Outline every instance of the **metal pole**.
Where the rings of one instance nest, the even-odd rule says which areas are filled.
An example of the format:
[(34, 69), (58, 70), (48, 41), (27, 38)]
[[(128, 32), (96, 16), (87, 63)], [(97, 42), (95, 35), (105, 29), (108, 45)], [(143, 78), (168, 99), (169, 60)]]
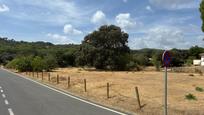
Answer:
[(164, 82), (164, 95), (165, 93), (164, 98), (164, 115), (167, 115), (167, 67), (165, 67), (165, 71)]

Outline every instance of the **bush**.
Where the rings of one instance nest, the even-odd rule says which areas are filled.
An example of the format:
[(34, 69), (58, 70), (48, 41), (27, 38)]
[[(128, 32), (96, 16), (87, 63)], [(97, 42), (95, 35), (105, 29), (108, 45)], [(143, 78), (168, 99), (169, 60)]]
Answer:
[(46, 63), (45, 62), (41, 57), (37, 56), (32, 60), (32, 64), (31, 64), (34, 72), (35, 71), (39, 71), (37, 72), (42, 71), (46, 68)]
[(184, 97), (188, 100), (197, 100), (196, 96), (194, 96), (194, 95), (190, 93)]
[(58, 66), (57, 63), (56, 59), (52, 56), (50, 55), (44, 57), (44, 61), (45, 65), (44, 66), (44, 70), (49, 71), (50, 71)]
[(134, 55), (134, 59), (137, 64), (141, 66), (147, 66), (149, 64), (149, 60), (148, 57), (142, 54), (138, 55)]
[(32, 56), (27, 56), (29, 57), (22, 57), (14, 59), (7, 64), (6, 67), (14, 69), (16, 69), (21, 72), (28, 71), (32, 71), (31, 60), (32, 62)]
[(203, 88), (199, 87), (196, 87), (195, 90), (199, 92), (203, 92)]
[(160, 68), (162, 64), (161, 62), (161, 58), (162, 54), (160, 53), (156, 53), (158, 54), (154, 54), (152, 58), (152, 63), (155, 67), (157, 71), (160, 71)]
[(13, 60), (8, 63), (7, 63), (6, 67), (12, 69), (16, 69), (18, 61), (20, 60), (18, 59), (13, 59)]
[(185, 63), (187, 66), (191, 66), (193, 63), (193, 59), (187, 59)]
[(160, 62), (159, 61), (155, 61), (154, 65), (155, 64), (156, 71), (160, 71)]
[(44, 70), (49, 71), (57, 67), (57, 63), (56, 59), (52, 56), (48, 55), (50, 56), (44, 56), (46, 57), (42, 58), (38, 56), (34, 57), (34, 58), (31, 56), (16, 58), (9, 62), (6, 66), (8, 68), (15, 69), (21, 72), (28, 71), (42, 71)]

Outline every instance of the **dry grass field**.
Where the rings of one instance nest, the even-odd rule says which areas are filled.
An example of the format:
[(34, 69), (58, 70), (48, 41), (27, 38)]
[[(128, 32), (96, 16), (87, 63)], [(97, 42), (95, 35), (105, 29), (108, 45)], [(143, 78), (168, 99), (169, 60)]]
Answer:
[[(118, 108), (129, 111), (138, 113), (144, 115), (159, 115), (164, 113), (162, 108), (163, 102), (163, 72), (148, 71), (132, 72), (116, 72), (96, 71), (92, 69), (86, 70), (82, 68), (60, 68), (50, 73), (52, 82), (48, 82), (48, 77), (47, 73), (44, 73), (44, 83), (48, 83), (69, 91), (73, 93), (97, 102), (102, 103), (105, 105)], [(200, 92), (195, 90), (196, 87), (204, 88), (204, 77), (198, 74), (180, 73), (176, 73), (168, 72), (168, 99), (169, 115), (204, 115), (204, 92)], [(139, 89), (139, 91), (142, 107), (141, 111), (138, 109), (137, 98), (136, 99), (135, 89), (136, 85)], [(193, 94), (197, 100), (188, 100), (184, 97), (189, 93)], [(110, 83), (110, 98), (107, 98), (107, 87), (107, 83)], [(71, 79), (71, 86), (68, 90), (67, 85), (67, 79), (68, 75)], [(84, 92), (84, 78), (87, 82), (87, 92)], [(60, 83), (56, 85), (56, 79), (57, 73), (60, 77)], [(41, 73), (39, 73), (39, 81), (41, 78)], [(35, 78), (36, 80), (36, 73)]]

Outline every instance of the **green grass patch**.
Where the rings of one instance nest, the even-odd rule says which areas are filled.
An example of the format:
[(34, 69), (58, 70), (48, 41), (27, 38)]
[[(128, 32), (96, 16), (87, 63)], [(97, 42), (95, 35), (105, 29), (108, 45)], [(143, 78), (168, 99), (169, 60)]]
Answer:
[(203, 92), (204, 91), (203, 88), (199, 87), (196, 87), (195, 90), (199, 92)]
[(192, 95), (194, 94), (189, 93), (189, 94), (185, 96), (185, 99), (190, 100), (197, 100), (196, 96)]

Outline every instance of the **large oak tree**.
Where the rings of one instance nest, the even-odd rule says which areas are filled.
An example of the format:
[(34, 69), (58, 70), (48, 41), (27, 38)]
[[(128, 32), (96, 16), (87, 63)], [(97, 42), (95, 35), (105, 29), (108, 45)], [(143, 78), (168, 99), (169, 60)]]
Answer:
[(126, 66), (128, 62), (128, 55), (130, 50), (128, 46), (127, 47), (128, 39), (128, 34), (121, 30), (121, 28), (114, 25), (106, 25), (102, 26), (97, 30), (87, 35), (82, 42), (82, 43), (77, 60), (78, 64), (84, 65), (88, 65), (93, 66), (98, 69), (102, 69), (119, 70), (125, 70)]

